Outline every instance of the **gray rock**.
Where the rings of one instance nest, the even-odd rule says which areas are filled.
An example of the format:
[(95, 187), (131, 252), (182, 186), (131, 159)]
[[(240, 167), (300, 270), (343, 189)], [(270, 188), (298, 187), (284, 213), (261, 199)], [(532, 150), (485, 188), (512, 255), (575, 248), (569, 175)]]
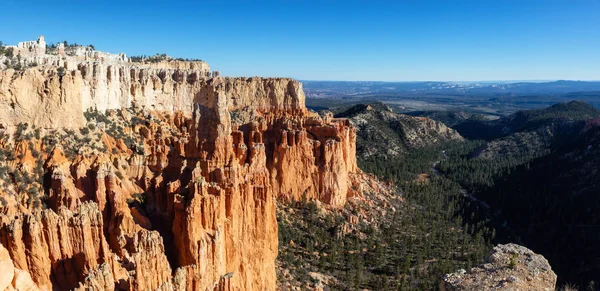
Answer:
[(455, 273), (444, 275), (440, 283), (440, 290), (444, 291), (448, 290), (555, 290), (556, 282), (557, 277), (551, 268), (548, 262), (545, 258), (522, 246), (514, 244), (507, 244), (494, 247), (489, 256), (486, 263), (479, 267), (472, 268), (469, 273), (461, 269)]

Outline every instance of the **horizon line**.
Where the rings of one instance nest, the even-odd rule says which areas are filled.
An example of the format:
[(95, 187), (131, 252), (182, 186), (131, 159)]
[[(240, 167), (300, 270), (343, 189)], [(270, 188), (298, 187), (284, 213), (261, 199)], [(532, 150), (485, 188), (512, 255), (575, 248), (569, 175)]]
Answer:
[(600, 82), (600, 79), (540, 79), (509, 80), (454, 80), (456, 81), (448, 80), (415, 80), (411, 81), (405, 80), (393, 81), (371, 80), (324, 80), (308, 79), (292, 78), (299, 81), (318, 82), (370, 82), (393, 83), (416, 83), (437, 82), (454, 83), (467, 82), (472, 83), (476, 82), (487, 83), (501, 82), (510, 83), (528, 83), (526, 82), (546, 83), (563, 81), (576, 82)]

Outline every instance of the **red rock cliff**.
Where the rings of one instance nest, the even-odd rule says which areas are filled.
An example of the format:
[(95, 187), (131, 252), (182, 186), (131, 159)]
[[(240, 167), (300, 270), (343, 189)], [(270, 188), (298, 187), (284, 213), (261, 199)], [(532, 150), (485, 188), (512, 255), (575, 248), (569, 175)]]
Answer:
[[(41, 289), (176, 290), (272, 290), (276, 289), (275, 266), (278, 244), (275, 199), (316, 199), (334, 206), (343, 206), (351, 190), (349, 174), (358, 171), (355, 156), (355, 131), (347, 121), (318, 116), (306, 110), (301, 84), (291, 79), (227, 78), (195, 79), (190, 112), (125, 109), (102, 113), (88, 112), (87, 126), (77, 131), (61, 129), (45, 130), (21, 125), (13, 132), (7, 132), (0, 141), (3, 157), (0, 162), (6, 178), (0, 181), (1, 217), (0, 241), (9, 254), (15, 274), (27, 274), (26, 282)], [(174, 82), (183, 86), (190, 86), (186, 79)]]

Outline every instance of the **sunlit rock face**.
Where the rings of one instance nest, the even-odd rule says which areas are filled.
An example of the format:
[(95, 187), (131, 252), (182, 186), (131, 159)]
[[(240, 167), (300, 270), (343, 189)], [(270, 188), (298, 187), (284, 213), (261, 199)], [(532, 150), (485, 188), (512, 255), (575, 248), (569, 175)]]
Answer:
[(440, 291), (474, 290), (556, 290), (557, 275), (553, 272), (549, 263), (544, 257), (522, 246), (510, 243), (511, 244), (498, 245), (492, 250), (485, 264), (475, 267), (468, 271), (462, 269), (458, 272), (445, 275), (440, 282)]
[(358, 172), (355, 154), (356, 131), (347, 120), (319, 116), (305, 109), (303, 92), (300, 82), (283, 78), (208, 78), (208, 64), (177, 62), (140, 67), (126, 62), (110, 63), (82, 61), (76, 64), (59, 64), (65, 72), (52, 62), (22, 71), (7, 70), (0, 72), (0, 123), (5, 127), (1, 140), (3, 178), (0, 182), (1, 212), (0, 244), (0, 269), (7, 271), (0, 283), (18, 289), (17, 283), (35, 289), (124, 290), (276, 290), (275, 262), (278, 241), (275, 199), (289, 200), (314, 199), (338, 208), (356, 193), (351, 174)]
[(9, 69), (0, 72), (0, 124), (10, 125), (22, 122), (45, 128), (77, 128), (83, 126), (85, 122), (83, 113), (90, 108), (100, 110), (126, 108), (134, 104), (156, 110), (180, 110), (190, 114), (192, 110), (195, 97), (203, 88), (210, 69), (205, 62), (165, 62), (162, 67), (157, 64), (142, 64), (126, 62), (102, 62), (87, 60), (80, 61), (72, 58), (62, 59), (50, 56), (37, 66), (20, 71)]

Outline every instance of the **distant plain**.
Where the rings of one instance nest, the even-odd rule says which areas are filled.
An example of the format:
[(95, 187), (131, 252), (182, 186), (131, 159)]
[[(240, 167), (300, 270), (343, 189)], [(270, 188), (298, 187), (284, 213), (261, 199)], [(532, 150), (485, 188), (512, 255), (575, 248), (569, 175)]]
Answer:
[(307, 97), (306, 103), (309, 108), (317, 111), (330, 108), (348, 106), (359, 103), (366, 103), (376, 101), (382, 102), (390, 106), (397, 112), (402, 113), (426, 111), (458, 111), (482, 115), (491, 118), (508, 115), (520, 110), (526, 110), (546, 107), (556, 103), (573, 100), (581, 100), (600, 108), (600, 82), (563, 81), (506, 83), (474, 82), (388, 82), (316, 81), (302, 81)]

